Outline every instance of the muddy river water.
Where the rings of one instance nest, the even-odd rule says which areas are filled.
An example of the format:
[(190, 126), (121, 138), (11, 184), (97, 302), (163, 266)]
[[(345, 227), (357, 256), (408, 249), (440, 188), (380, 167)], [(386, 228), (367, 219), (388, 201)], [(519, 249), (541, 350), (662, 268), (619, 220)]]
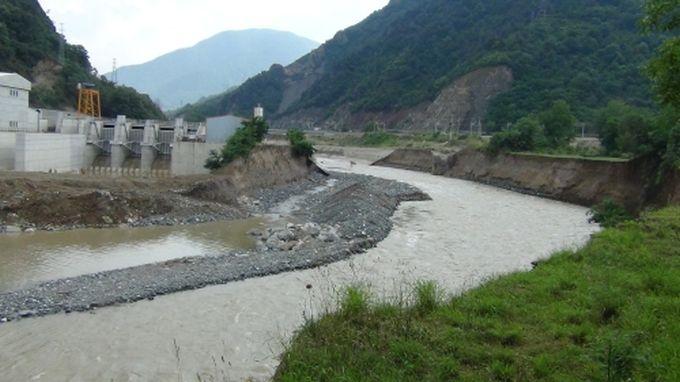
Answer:
[(264, 223), (260, 218), (228, 222), (220, 222), (188, 226), (102, 229), (87, 229), (58, 232), (40, 232), (17, 235), (0, 235), (0, 293), (30, 286), (38, 282), (134, 266), (190, 256), (203, 256), (222, 253), (228, 250), (239, 249), (252, 249), (255, 245), (254, 240), (246, 234), (249, 230), (259, 227)]
[(548, 256), (552, 251), (583, 245), (598, 227), (588, 223), (585, 208), (514, 193), (464, 181), (401, 170), (366, 166), (341, 159), (321, 158), (320, 162), (326, 169), (358, 172), (411, 183), (429, 194), (433, 201), (404, 203), (393, 217), (395, 226), (388, 238), (365, 254), (318, 269), (272, 276), (161, 297), (154, 300), (101, 309), (91, 313), (61, 314), (0, 325), (0, 379), (11, 381), (168, 381), (218, 381), (267, 380), (278, 365), (278, 356), (294, 331), (305, 319), (332, 307), (338, 292), (345, 286), (358, 283), (368, 285), (378, 298), (392, 298), (417, 280), (434, 280), (451, 293), (458, 293), (496, 275), (529, 268), (532, 261)]

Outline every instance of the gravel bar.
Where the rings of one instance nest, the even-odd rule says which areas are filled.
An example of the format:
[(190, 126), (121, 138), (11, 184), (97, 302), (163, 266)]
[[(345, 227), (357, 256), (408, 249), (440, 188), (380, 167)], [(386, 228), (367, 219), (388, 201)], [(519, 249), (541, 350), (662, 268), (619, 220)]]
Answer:
[[(36, 316), (93, 310), (97, 308), (149, 299), (162, 295), (257, 277), (317, 267), (345, 259), (373, 247), (386, 238), (392, 228), (391, 217), (402, 201), (429, 200), (428, 196), (412, 186), (402, 183), (363, 175), (332, 173), (329, 177), (314, 175), (308, 179), (281, 187), (258, 191), (251, 195), (253, 212), (266, 213), (294, 198), (297, 202), (290, 214), (296, 221), (303, 221), (312, 226), (323, 227), (333, 233), (297, 238), (291, 232), (289, 240), (298, 240), (286, 250), (260, 244), (258, 250), (247, 252), (230, 252), (218, 256), (186, 258), (46, 282), (32, 288), (0, 294), (0, 323)], [(278, 241), (285, 247), (286, 241)]]

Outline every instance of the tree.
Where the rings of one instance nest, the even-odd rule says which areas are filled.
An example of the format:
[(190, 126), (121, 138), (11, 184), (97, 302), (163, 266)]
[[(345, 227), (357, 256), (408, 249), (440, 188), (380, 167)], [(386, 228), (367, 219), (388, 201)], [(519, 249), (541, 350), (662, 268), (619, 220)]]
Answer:
[(633, 107), (622, 101), (610, 101), (607, 106), (597, 111), (595, 122), (603, 146), (609, 155), (628, 154), (641, 155), (651, 150), (651, 136), (653, 125), (651, 113), (646, 110)]
[(669, 134), (667, 145), (665, 152), (663, 155), (663, 160), (664, 164), (673, 168), (680, 169), (680, 124), (678, 124), (672, 128)]
[(553, 103), (552, 107), (539, 115), (539, 121), (543, 126), (548, 145), (551, 147), (557, 147), (568, 144), (576, 135), (574, 126), (576, 122), (576, 118), (572, 114), (569, 104), (565, 100), (560, 100)]
[(238, 128), (232, 136), (228, 139), (226, 143), (220, 151), (211, 151), (210, 155), (205, 164), (206, 168), (213, 170), (223, 167), (239, 157), (246, 158), (254, 148), (263, 141), (269, 129), (267, 122), (261, 118), (254, 118), (242, 122), (242, 126)]
[(316, 151), (312, 143), (308, 141), (305, 135), (302, 130), (296, 129), (292, 129), (287, 132), (287, 137), (290, 143), (292, 152), (295, 157), (302, 157), (310, 160)]
[[(656, 57), (649, 63), (648, 70), (656, 86), (656, 89), (663, 103), (680, 107), (680, 37), (675, 36), (666, 39), (659, 49)], [(680, 0), (647, 0), (645, 4), (646, 15), (643, 19), (642, 24), (648, 32), (677, 32), (680, 27)]]
[[(680, 38), (676, 35), (665, 40), (648, 66), (648, 71), (655, 84), (656, 90), (662, 103), (668, 107), (664, 114), (672, 116), (669, 121), (663, 114), (655, 132), (655, 137), (659, 147), (663, 161), (663, 167), (669, 167), (680, 168)], [(646, 0), (645, 5), (645, 11), (646, 15), (643, 19), (642, 23), (647, 32), (677, 33), (680, 28), (680, 0)]]

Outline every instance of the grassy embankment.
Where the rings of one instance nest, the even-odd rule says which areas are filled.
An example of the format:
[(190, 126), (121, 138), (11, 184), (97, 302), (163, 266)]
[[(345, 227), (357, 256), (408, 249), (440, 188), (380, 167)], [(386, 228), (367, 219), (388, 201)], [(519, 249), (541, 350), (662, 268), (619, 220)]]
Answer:
[[(457, 151), (464, 148), (472, 148), (482, 150), (488, 148), (488, 139), (473, 135), (448, 138), (448, 134), (420, 133), (403, 133), (375, 132), (362, 134), (352, 133), (340, 133), (325, 135), (316, 135), (310, 134), (309, 140), (318, 145), (349, 147), (395, 148), (427, 149), (446, 153)], [(605, 161), (628, 161), (630, 157), (614, 157), (606, 155), (601, 148), (582, 146), (577, 143), (553, 149), (546, 149), (516, 152), (516, 154), (539, 156), (564, 159), (583, 159)]]
[(584, 249), (558, 253), (532, 271), (502, 277), (459, 297), (445, 300), (435, 286), (424, 282), (414, 291), (415, 303), (408, 306), (375, 303), (360, 289), (349, 289), (338, 312), (306, 324), (283, 357), (283, 362), (276, 377), (277, 381), (545, 381), (680, 381), (680, 210), (679, 206), (644, 215), (638, 222), (628, 222), (597, 234)]
[(356, 147), (389, 148), (407, 148), (430, 149), (446, 152), (465, 147), (474, 147), (481, 148), (486, 144), (483, 139), (476, 136), (454, 137), (450, 138), (447, 134), (423, 133), (400, 134), (385, 132), (370, 132), (361, 134), (351, 133), (340, 133), (329, 135), (314, 135), (310, 134), (309, 138), (317, 145), (328, 145), (333, 146)]

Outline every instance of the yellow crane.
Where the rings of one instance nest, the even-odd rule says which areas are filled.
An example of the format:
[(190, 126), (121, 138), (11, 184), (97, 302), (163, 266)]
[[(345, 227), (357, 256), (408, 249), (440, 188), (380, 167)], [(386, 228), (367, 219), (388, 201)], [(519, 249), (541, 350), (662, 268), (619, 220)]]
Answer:
[(96, 118), (101, 118), (101, 100), (99, 91), (95, 89), (95, 85), (90, 83), (78, 83), (78, 112)]

